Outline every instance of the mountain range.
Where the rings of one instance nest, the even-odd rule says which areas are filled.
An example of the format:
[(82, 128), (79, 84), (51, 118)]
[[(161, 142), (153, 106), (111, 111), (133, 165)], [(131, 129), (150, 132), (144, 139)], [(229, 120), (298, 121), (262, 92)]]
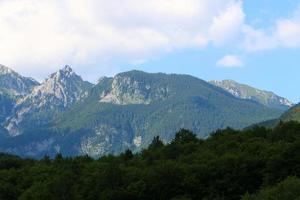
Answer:
[(33, 121), (36, 126), (43, 126), (50, 122), (57, 113), (64, 111), (71, 105), (78, 102), (86, 96), (90, 88), (91, 90), (92, 84), (82, 80), (80, 76), (76, 75), (73, 71), (69, 66), (65, 66), (64, 68), (53, 74), (40, 85), (34, 87), (30, 93), (17, 101), (16, 105), (14, 106), (13, 113), (6, 122), (5, 127), (8, 131), (11, 136), (16, 136), (22, 134), (23, 130), (30, 129)]
[(186, 75), (155, 73), (148, 73), (140, 71), (131, 71), (118, 74), (113, 77), (102, 77), (96, 85), (85, 81), (68, 66), (52, 74), (44, 82), (39, 83), (31, 78), (24, 77), (4, 66), (0, 67), (0, 118), (1, 122), (0, 133), (0, 151), (17, 154), (22, 156), (41, 157), (47, 154), (51, 156), (59, 152), (69, 156), (86, 154), (96, 157), (108, 154), (117, 154), (127, 149), (138, 151), (147, 147), (154, 137), (158, 135), (166, 143), (173, 139), (175, 132), (182, 128), (189, 129), (197, 133), (198, 137), (205, 138), (215, 130), (228, 127), (241, 129), (255, 123), (277, 118), (293, 105), (290, 101), (277, 95), (231, 81), (217, 81), (207, 82), (192, 76)]

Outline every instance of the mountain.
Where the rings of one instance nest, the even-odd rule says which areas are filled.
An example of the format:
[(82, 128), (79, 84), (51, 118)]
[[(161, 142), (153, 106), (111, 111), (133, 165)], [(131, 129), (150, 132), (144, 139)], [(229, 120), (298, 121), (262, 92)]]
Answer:
[(36, 81), (30, 78), (24, 77), (17, 73), (11, 69), (3, 65), (0, 65), (0, 124), (10, 115), (12, 110), (18, 99), (27, 94), (36, 86), (40, 84)]
[(281, 109), (282, 110), (286, 110), (293, 106), (293, 103), (286, 99), (277, 95), (272, 92), (270, 92), (262, 90), (257, 89), (247, 85), (238, 83), (232, 80), (215, 81), (216, 80), (209, 82), (213, 84), (224, 89), (236, 97), (243, 99), (248, 99), (259, 102), (260, 103), (271, 108)]
[[(24, 130), (30, 130), (33, 128), (44, 126), (48, 123), (58, 114), (73, 104), (82, 99), (87, 95), (87, 91), (92, 87), (92, 84), (88, 82), (82, 80), (82, 78), (75, 73), (69, 66), (65, 66), (64, 68), (53, 74), (40, 85), (34, 87), (32, 91), (27, 95), (20, 99), (16, 104), (13, 111), (14, 114), (9, 118), (5, 124), (5, 126), (11, 136), (16, 136), (22, 134)], [(31, 126), (34, 124), (34, 127)]]
[(6, 94), (0, 93), (0, 123), (4, 121), (5, 120), (7, 116), (9, 116), (14, 105), (14, 99), (9, 96)]
[(294, 106), (282, 115), (280, 118), (281, 121), (296, 121), (300, 122), (300, 104), (298, 104)]
[[(136, 152), (147, 146), (157, 134), (165, 143), (174, 138), (174, 133), (182, 128), (193, 130), (199, 137), (204, 138), (208, 137), (210, 133), (218, 129), (227, 127), (242, 128), (258, 122), (279, 117), (283, 110), (270, 108), (254, 101), (246, 99), (239, 99), (222, 89), (200, 79), (187, 75), (183, 75), (156, 73), (147, 73), (139, 71), (131, 71), (119, 74), (114, 77), (102, 77), (94, 87), (83, 81), (68, 67), (53, 75), (19, 102), (15, 110), (16, 114), (9, 120), (7, 127), (13, 137), (0, 141), (0, 150), (24, 156), (40, 157), (45, 154), (54, 155), (58, 152), (68, 155), (77, 155), (86, 154), (96, 157), (108, 154), (117, 154), (129, 148)], [(66, 77), (61, 82), (59, 77)]]
[(272, 128), (276, 127), (280, 122), (282, 122), (295, 121), (300, 122), (300, 104), (296, 104), (296, 105), (292, 107), (281, 115), (280, 117), (272, 120), (263, 121), (255, 125), (262, 126)]
[(31, 78), (24, 77), (20, 75), (11, 69), (3, 65), (0, 65), (0, 94), (7, 94), (11, 96), (15, 96), (24, 95), (28, 94), (32, 89), (34, 87), (38, 85), (39, 85), (39, 83)]

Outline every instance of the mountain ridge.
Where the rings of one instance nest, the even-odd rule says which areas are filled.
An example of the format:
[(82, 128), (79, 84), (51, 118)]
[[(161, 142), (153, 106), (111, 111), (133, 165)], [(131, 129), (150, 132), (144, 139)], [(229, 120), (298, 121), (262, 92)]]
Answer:
[(87, 90), (92, 86), (92, 84), (82, 80), (82, 78), (76, 74), (69, 66), (65, 66), (64, 68), (59, 70), (55, 73), (51, 74), (44, 82), (34, 88), (29, 94), (18, 100), (14, 108), (15, 114), (8, 119), (5, 126), (11, 136), (16, 136), (22, 133), (18, 127), (21, 122), (27, 118), (29, 114), (38, 112), (42, 113), (35, 117), (39, 122), (35, 121), (37, 126), (37, 123), (46, 124), (49, 120), (44, 119), (45, 117), (41, 116), (46, 112), (59, 112), (65, 110), (67, 107), (83, 98), (86, 94)]
[(242, 84), (237, 82), (233, 80), (226, 80), (218, 81), (214, 80), (209, 82), (217, 86), (222, 88), (230, 93), (234, 96), (238, 98), (244, 99), (248, 99), (256, 101), (260, 103), (269, 107), (274, 108), (285, 110), (289, 109), (290, 108), (295, 104), (293, 103), (287, 99), (279, 96), (272, 92), (258, 89), (245, 84)]
[(0, 65), (0, 92), (4, 93), (5, 90), (7, 94), (8, 94), (16, 96), (17, 95), (25, 95), (30, 92), (31, 89), (39, 84), (38, 82), (31, 78), (26, 77), (22, 76), (13, 70), (3, 65)]
[(66, 155), (81, 155), (86, 154), (95, 157), (111, 154), (117, 154), (127, 149), (138, 151), (147, 147), (154, 137), (159, 135), (163, 141), (167, 143), (173, 139), (174, 133), (182, 128), (190, 129), (196, 132), (198, 137), (205, 138), (212, 132), (218, 129), (227, 127), (242, 128), (258, 122), (275, 118), (282, 114), (281, 110), (270, 108), (251, 100), (237, 98), (225, 90), (196, 77), (188, 75), (157, 73), (149, 73), (136, 70), (120, 73), (112, 77), (101, 77), (96, 85), (83, 81), (68, 65), (52, 74), (44, 82), (37, 86), (27, 95), (19, 100), (14, 109), (15, 114), (10, 117), (5, 125), (9, 131), (10, 137), (0, 142), (0, 150), (25, 156), (41, 157), (45, 154), (53, 155), (60, 152)]
[(39, 83), (33, 79), (22, 76), (16, 72), (9, 68), (3, 65), (0, 65), (0, 124), (4, 122), (6, 118), (10, 115), (18, 99), (28, 94), (35, 86), (39, 85)]

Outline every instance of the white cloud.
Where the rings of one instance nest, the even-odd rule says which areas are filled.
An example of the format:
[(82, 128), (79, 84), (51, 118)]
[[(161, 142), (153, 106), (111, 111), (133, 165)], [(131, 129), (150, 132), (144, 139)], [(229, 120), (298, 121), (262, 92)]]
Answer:
[[(117, 0), (113, 1), (99, 0), (28, 0), (24, 1), (16, 0), (1, 0), (0, 5), (0, 63), (11, 66), (23, 73), (42, 77), (66, 63), (77, 66), (91, 66), (101, 62), (108, 63), (125, 60), (129, 63), (138, 60), (147, 60), (158, 55), (185, 48), (203, 48), (210, 44), (221, 45), (236, 38), (239, 33), (244, 21), (244, 16), (241, 2), (234, 0), (171, 0), (167, 1), (149, 0)], [(78, 71), (85, 71), (81, 67)]]
[(242, 60), (241, 60), (239, 56), (235, 55), (227, 55), (225, 56), (218, 61), (216, 65), (220, 67), (229, 68), (242, 67), (244, 64)]
[(296, 48), (300, 47), (300, 8), (298, 8), (291, 17), (285, 18), (277, 19), (275, 24), (268, 27), (264, 29), (254, 29), (253, 27), (246, 25), (243, 26), (244, 40), (242, 46), (245, 50), (250, 51), (256, 51), (273, 49), (280, 48)]
[[(119, 70), (115, 66), (121, 63), (136, 64), (144, 62), (173, 51), (196, 48), (203, 49), (210, 45), (218, 48), (227, 45), (233, 49), (239, 46), (241, 51), (259, 51), (280, 48), (300, 48), (300, 7), (288, 17), (277, 19), (273, 25), (258, 29), (246, 24), (242, 0), (170, 0), (166, 1), (154, 0), (69, 0), (0, 0), (0, 63), (7, 65), (24, 74), (39, 78), (43, 78), (64, 64), (69, 64), (75, 67), (79, 73), (85, 73), (85, 77), (92, 77), (100, 73), (114, 73)], [(237, 56), (228, 54), (225, 66), (241, 66), (243, 62), (232, 62), (240, 60)], [(87, 71), (86, 66), (90, 67)]]
[(250, 26), (246, 25), (244, 25), (243, 30), (244, 36), (244, 40), (242, 43), (241, 47), (247, 51), (254, 51), (267, 50), (271, 49), (276, 48), (278, 43), (276, 37), (267, 34), (266, 30), (260, 29), (255, 29)]
[[(300, 18), (297, 17), (297, 18), (290, 19), (280, 20), (277, 22), (277, 28), (276, 35), (281, 46), (288, 47), (300, 47)], [(300, 14), (300, 9), (299, 12)]]
[(242, 9), (242, 2), (234, 2), (236, 3), (229, 4), (227, 8), (223, 10), (220, 14), (213, 19), (213, 23), (211, 27), (210, 28), (210, 34), (212, 38), (213, 43), (217, 45), (220, 45), (232, 42), (232, 40), (236, 40), (240, 36), (244, 22), (245, 15)]

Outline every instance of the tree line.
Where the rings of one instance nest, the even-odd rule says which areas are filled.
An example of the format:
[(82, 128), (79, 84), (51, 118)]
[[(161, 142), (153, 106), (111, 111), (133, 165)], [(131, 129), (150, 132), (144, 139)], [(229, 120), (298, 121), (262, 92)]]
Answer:
[(281, 123), (273, 129), (258, 126), (245, 130), (234, 130), (230, 128), (223, 130), (218, 130), (205, 140), (197, 138), (192, 131), (181, 129), (170, 143), (164, 144), (159, 137), (155, 137), (149, 147), (135, 154), (129, 150), (117, 156), (110, 155), (95, 159), (88, 156), (64, 157), (59, 154), (53, 159), (47, 156), (40, 160), (28, 159), (6, 154), (0, 154), (0, 200), (65, 200), (72, 199), (76, 200), (119, 199), (126, 200), (143, 199), (148, 200), (159, 199), (186, 200), (190, 199), (217, 200), (252, 200), (271, 199), (286, 200), (300, 199), (300, 124), (296, 122)]

